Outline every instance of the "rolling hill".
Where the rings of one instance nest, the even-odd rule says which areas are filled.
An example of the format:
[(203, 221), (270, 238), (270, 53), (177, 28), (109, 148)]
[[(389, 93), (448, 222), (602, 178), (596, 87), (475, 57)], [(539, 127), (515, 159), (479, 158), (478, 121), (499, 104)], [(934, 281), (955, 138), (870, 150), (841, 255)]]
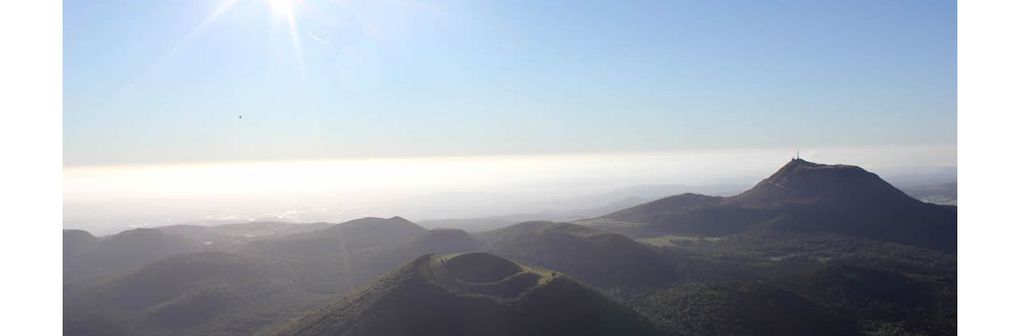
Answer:
[(479, 234), (480, 238), (486, 243), (486, 250), (495, 254), (530, 264), (564, 272), (584, 282), (595, 286), (611, 288), (625, 286), (633, 287), (666, 285), (680, 278), (677, 262), (662, 252), (644, 244), (639, 243), (621, 234), (605, 232), (576, 224), (549, 222), (525, 222), (505, 228)]
[(327, 305), (301, 318), (283, 325), (272, 334), (278, 335), (518, 335), (654, 335), (660, 332), (636, 312), (561, 274), (548, 270), (522, 265), (490, 254), (480, 253), (446, 255), (425, 255), (390, 273), (348, 297)]
[(64, 280), (69, 281), (102, 277), (134, 269), (163, 258), (182, 253), (199, 251), (204, 247), (201, 243), (155, 229), (136, 229), (126, 231), (107, 237), (95, 238), (83, 231), (65, 231), (64, 240), (65, 258), (63, 262)]
[(166, 335), (191, 334), (249, 334), (272, 322), (266, 315), (277, 316), (288, 308), (280, 301), (294, 301), (299, 303), (305, 300), (289, 286), (287, 266), (257, 257), (220, 252), (182, 253), (111, 278), (89, 289), (65, 291), (64, 308), (65, 324), (75, 325), (74, 332), (87, 332), (96, 328), (127, 331), (131, 334)]
[(255, 222), (214, 226), (180, 225), (128, 231), (99, 238), (80, 230), (64, 230), (64, 325), (69, 335), (235, 335), (239, 334), (334, 335), (608, 335), (669, 333), (683, 335), (907, 335), (911, 334), (954, 335), (956, 316), (956, 207), (919, 202), (860, 167), (793, 161), (749, 190), (729, 197), (688, 194), (675, 195), (576, 223), (532, 221), (474, 234), (457, 229), (427, 229), (401, 217), (359, 219), (338, 224)]
[(64, 260), (73, 259), (89, 249), (97, 243), (100, 240), (87, 231), (79, 230), (63, 230), (63, 256)]
[(239, 252), (256, 255), (286, 263), (293, 268), (299, 286), (326, 293), (345, 294), (360, 286), (424, 253), (439, 253), (460, 252), (476, 250), (479, 244), (472, 236), (461, 230), (436, 229), (431, 231), (401, 217), (381, 218), (369, 217), (336, 224), (314, 231), (257, 239), (239, 248)]
[(262, 255), (278, 257), (313, 258), (321, 257), (326, 258), (334, 258), (339, 254), (349, 254), (359, 250), (397, 244), (411, 241), (429, 231), (412, 222), (400, 217), (383, 218), (367, 217), (329, 226), (321, 229), (273, 238), (254, 241), (246, 250)]
[(578, 222), (638, 236), (670, 234), (701, 236), (721, 236), (750, 232), (810, 232), (831, 233), (918, 246), (954, 253), (956, 246), (956, 207), (925, 203), (910, 197), (883, 180), (877, 175), (855, 166), (818, 164), (795, 158), (773, 174), (745, 192), (731, 197), (717, 197), (693, 194), (676, 195), (630, 208), (600, 217)]
[[(130, 334), (171, 335), (223, 335), (252, 334), (269, 324), (291, 316), (353, 290), (425, 253), (444, 253), (479, 250), (482, 243), (462, 230), (442, 229), (426, 230), (409, 221), (395, 217), (390, 219), (368, 218), (327, 226), (313, 232), (302, 232), (286, 235), (264, 235), (242, 243), (233, 251), (227, 252), (202, 244), (204, 252), (193, 253), (189, 250), (147, 263), (143, 266), (119, 271), (83, 284), (64, 284), (65, 325), (77, 334), (122, 332)], [(233, 237), (213, 227), (180, 225), (143, 231), (148, 234), (191, 244), (213, 238), (225, 239)], [(95, 239), (83, 231), (69, 231), (65, 233), (71, 246), (87, 245)], [(135, 250), (121, 249), (119, 253), (129, 253)]]

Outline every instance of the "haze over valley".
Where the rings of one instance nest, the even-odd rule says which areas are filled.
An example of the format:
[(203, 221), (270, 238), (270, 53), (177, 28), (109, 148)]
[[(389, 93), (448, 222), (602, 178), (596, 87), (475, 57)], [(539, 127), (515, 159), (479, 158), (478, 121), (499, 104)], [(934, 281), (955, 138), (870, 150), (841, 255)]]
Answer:
[(876, 175), (856, 166), (819, 164), (795, 158), (748, 190), (726, 197), (682, 193), (572, 222), (527, 221), (471, 233), (458, 229), (424, 227), (402, 217), (367, 217), (341, 223), (295, 223), (252, 221), (215, 225), (174, 225), (129, 230), (100, 237), (81, 230), (64, 230), (64, 330), (73, 334), (217, 335), (248, 334), (285, 335), (547, 334), (552, 335), (702, 334), (721, 335), (879, 335), (909, 333), (952, 335), (955, 328), (956, 207), (922, 202), (903, 193)]
[(703, 336), (952, 336), (957, 334), (957, 255), (968, 247), (958, 243), (957, 172), (957, 34), (955, 1), (736, 0), (646, 1), (283, 0), (63, 1), (62, 299), (64, 335), (227, 336), (239, 335), (370, 336), (612, 336), (637, 335)]
[[(187, 223), (209, 224), (256, 220), (295, 222), (341, 221), (364, 217), (398, 214), (427, 224), (436, 220), (511, 216), (511, 220), (568, 220), (592, 216), (674, 194), (692, 192), (725, 196), (743, 191), (796, 151), (792, 149), (760, 149), (597, 154), (510, 156), (393, 158), (366, 159), (116, 166), (65, 167), (65, 227), (85, 229), (98, 234), (116, 233), (125, 229)], [(803, 156), (841, 162), (862, 162), (863, 166), (892, 177), (897, 186), (923, 189), (955, 181), (955, 149), (950, 147), (908, 147), (843, 148), (804, 150)], [(928, 196), (937, 197), (946, 191), (934, 193), (928, 188)]]

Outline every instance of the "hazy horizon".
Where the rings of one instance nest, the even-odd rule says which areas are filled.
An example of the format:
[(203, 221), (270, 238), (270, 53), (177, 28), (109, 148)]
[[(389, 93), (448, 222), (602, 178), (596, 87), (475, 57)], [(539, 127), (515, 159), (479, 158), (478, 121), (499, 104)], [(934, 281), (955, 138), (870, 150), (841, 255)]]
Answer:
[[(746, 149), (732, 150), (513, 156), (437, 157), (206, 163), (68, 167), (64, 171), (65, 227), (86, 229), (103, 235), (134, 227), (147, 227), (193, 222), (268, 220), (303, 222), (324, 221), (335, 222), (367, 216), (404, 216), (415, 220), (478, 217), (604, 206), (630, 195), (609, 193), (625, 188), (644, 185), (684, 185), (692, 187), (749, 186), (764, 178), (795, 155), (796, 149)], [(893, 183), (914, 184), (955, 181), (955, 147), (895, 147), (804, 149), (800, 156), (812, 161), (858, 165), (878, 173)]]
[(957, 190), (957, 1), (735, 0), (720, 1), (222, 0), (64, 0), (62, 118), (63, 332), (70, 334), (111, 335), (909, 335), (956, 336), (957, 322), (958, 195)]
[(217, 218), (276, 218), (335, 221), (367, 215), (399, 215), (417, 219), (498, 215), (562, 207), (558, 200), (589, 197), (636, 185), (750, 185), (773, 171), (799, 149), (808, 160), (859, 165), (888, 177), (915, 178), (956, 169), (956, 7), (954, 2), (650, 2), (637, 7), (598, 1), (577, 4), (528, 1), (507, 4), (466, 1), (401, 1), (225, 0), (67, 2), (64, 7), (64, 227), (106, 230)]

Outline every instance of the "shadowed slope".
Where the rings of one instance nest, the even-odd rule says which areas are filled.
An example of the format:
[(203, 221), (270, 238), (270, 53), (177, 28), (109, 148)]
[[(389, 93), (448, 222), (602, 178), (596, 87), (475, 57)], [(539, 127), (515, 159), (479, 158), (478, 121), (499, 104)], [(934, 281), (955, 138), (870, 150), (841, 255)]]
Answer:
[(230, 330), (241, 333), (251, 333), (270, 322), (256, 316), (266, 309), (273, 309), (277, 315), (283, 306), (276, 306), (272, 302), (287, 291), (288, 281), (283, 277), (289, 273), (286, 267), (257, 257), (219, 252), (201, 252), (173, 256), (110, 279), (89, 290), (65, 292), (64, 305), (65, 321), (88, 321), (90, 316), (104, 316), (134, 334), (160, 335), (167, 334), (216, 334)]
[(795, 294), (763, 282), (747, 282), (743, 283), (687, 284), (661, 291), (642, 299), (637, 305), (639, 310), (681, 335), (778, 335), (801, 336), (830, 335), (858, 335), (851, 319), (839, 316), (834, 312)]
[(65, 250), (75, 251), (71, 254), (65, 254), (64, 265), (65, 280), (103, 276), (131, 270), (157, 260), (177, 254), (202, 250), (202, 244), (184, 238), (155, 229), (134, 229), (94, 240), (89, 240), (80, 233), (74, 232), (64, 235)]
[(347, 294), (358, 286), (362, 285), (424, 253), (443, 253), (471, 251), (477, 248), (478, 242), (462, 230), (427, 230), (401, 217), (384, 218), (364, 218), (330, 226), (324, 229), (279, 237), (273, 237), (257, 240), (240, 250), (287, 263), (300, 273), (300, 285), (315, 291)]
[(566, 277), (554, 275), (551, 271), (520, 265), (496, 256), (480, 253), (455, 255), (426, 255), (385, 276), (352, 295), (280, 328), (275, 334), (280, 335), (587, 335), (612, 335), (657, 334), (657, 330), (633, 311)]
[(81, 230), (63, 230), (63, 257), (65, 261), (78, 256), (94, 246), (100, 240), (88, 232)]
[(294, 234), (277, 238), (257, 241), (247, 249), (262, 255), (281, 257), (315, 257), (334, 258), (341, 254), (348, 254), (361, 249), (372, 248), (384, 245), (392, 245), (410, 241), (428, 231), (410, 221), (400, 217), (382, 218), (369, 217), (346, 222), (315, 231)]
[(757, 230), (773, 231), (828, 232), (913, 245), (951, 252), (956, 249), (956, 207), (924, 203), (910, 197), (886, 182), (876, 175), (856, 166), (818, 164), (796, 158), (748, 191), (735, 196), (723, 198), (689, 194), (675, 196), (637, 206), (598, 218), (579, 222), (598, 226), (621, 222), (634, 224), (630, 232), (637, 234), (677, 234), (717, 236)]
[[(347, 293), (356, 286), (366, 283), (424, 253), (474, 250), (480, 245), (473, 237), (460, 230), (441, 230), (423, 231), (410, 240), (401, 233), (420, 232), (410, 221), (374, 220), (353, 221), (356, 225), (342, 232), (324, 231), (335, 235), (263, 238), (273, 244), (278, 238), (289, 244), (298, 244), (307, 238), (314, 242), (323, 239), (340, 242), (343, 234), (372, 240), (376, 245), (367, 245), (365, 239), (353, 245), (357, 247), (348, 251), (339, 246), (332, 249), (315, 250), (307, 254), (296, 253), (280, 254), (282, 258), (220, 252), (207, 252), (175, 255), (94, 285), (65, 288), (65, 321), (73, 332), (101, 329), (104, 325), (112, 325), (129, 330), (133, 334), (164, 335), (220, 335), (253, 334), (267, 325)], [(392, 241), (384, 234), (397, 232)]]
[(587, 283), (601, 287), (634, 286), (657, 286), (667, 284), (678, 279), (677, 265), (659, 251), (619, 234), (605, 232), (575, 224), (548, 222), (527, 222), (480, 234), (481, 238), (487, 243), (487, 250), (496, 254), (531, 264), (562, 271)]
[(828, 307), (843, 316), (853, 316), (858, 319), (861, 329), (874, 329), (891, 328), (908, 330), (917, 334), (934, 335), (956, 335), (956, 309), (957, 305), (955, 283), (950, 284), (932, 279), (911, 277), (897, 272), (846, 264), (832, 264), (815, 271), (781, 280), (778, 284), (789, 290)]
[(238, 284), (266, 278), (271, 270), (270, 266), (260, 259), (255, 257), (218, 252), (205, 252), (201, 253), (179, 255), (152, 263), (142, 268), (111, 280), (97, 289), (99, 294), (108, 298), (107, 302), (123, 308), (134, 309), (156, 305), (196, 288), (206, 285), (212, 285), (216, 282)]

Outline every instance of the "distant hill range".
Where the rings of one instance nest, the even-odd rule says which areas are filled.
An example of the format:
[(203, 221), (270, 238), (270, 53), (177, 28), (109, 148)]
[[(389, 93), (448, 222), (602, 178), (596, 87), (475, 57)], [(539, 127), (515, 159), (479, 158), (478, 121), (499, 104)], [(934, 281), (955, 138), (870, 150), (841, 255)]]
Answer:
[(902, 188), (904, 192), (920, 200), (930, 203), (950, 205), (957, 205), (957, 189), (958, 187), (956, 182), (932, 184), (915, 184), (907, 185)]
[(178, 254), (214, 250), (233, 250), (255, 240), (286, 236), (321, 229), (335, 224), (319, 223), (299, 224), (276, 222), (248, 222), (213, 226), (189, 225), (174, 225), (155, 228), (142, 228), (129, 230), (108, 236), (96, 237), (84, 230), (64, 230), (64, 281), (93, 281), (106, 275), (132, 270), (152, 262)]
[(818, 164), (795, 158), (773, 174), (745, 192), (729, 197), (716, 197), (689, 193), (670, 197), (639, 205), (600, 217), (578, 221), (582, 224), (635, 236), (670, 234), (701, 236), (722, 236), (742, 233), (765, 232), (819, 232), (840, 234), (918, 246), (949, 252), (956, 251), (957, 207), (926, 203), (913, 198), (884, 181), (877, 175), (855, 166)]
[(806, 335), (901, 334), (954, 335), (956, 316), (956, 207), (918, 201), (860, 167), (794, 161), (743, 193), (725, 197), (685, 193), (635, 205), (598, 217), (574, 222), (526, 221), (482, 232), (424, 227), (403, 217), (364, 218), (341, 223), (309, 223), (251, 222), (212, 226), (182, 225), (130, 230), (101, 238), (80, 230), (64, 230), (64, 327), (67, 335), (504, 335), (619, 335), (660, 333), (700, 335)]
[(637, 185), (588, 196), (556, 200), (545, 202), (538, 206), (533, 206), (534, 211), (522, 213), (514, 213), (481, 217), (464, 218), (427, 219), (418, 221), (425, 228), (452, 228), (461, 229), (471, 232), (482, 232), (508, 226), (519, 223), (533, 221), (544, 221), (565, 222), (602, 215), (668, 196), (690, 192), (727, 196), (736, 194), (746, 189), (747, 185), (713, 185), (693, 186), (678, 184), (656, 184), (652, 185)]
[(680, 279), (680, 273), (675, 265), (676, 261), (666, 256), (664, 252), (633, 240), (621, 234), (606, 232), (576, 224), (547, 222), (526, 222), (505, 228), (479, 234), (480, 238), (485, 242), (488, 251), (516, 260), (565, 272), (589, 284), (605, 288), (616, 288), (626, 286), (653, 286), (667, 284)]
[(373, 282), (356, 293), (279, 328), (273, 335), (317, 336), (332, 335), (495, 335), (665, 335), (640, 315), (623, 305), (557, 272), (523, 265), (485, 252), (447, 255), (425, 255)]

